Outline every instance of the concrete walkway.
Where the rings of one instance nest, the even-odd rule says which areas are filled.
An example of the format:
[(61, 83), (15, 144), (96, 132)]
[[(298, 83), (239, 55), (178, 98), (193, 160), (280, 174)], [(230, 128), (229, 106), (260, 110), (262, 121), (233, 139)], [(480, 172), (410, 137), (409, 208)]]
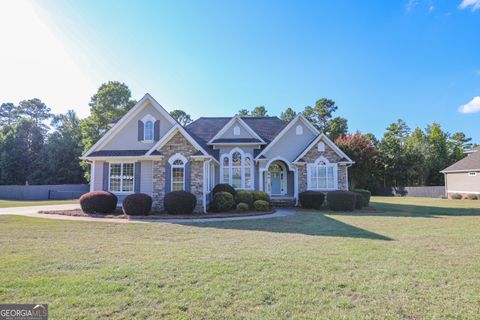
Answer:
[(42, 214), (37, 212), (42, 211), (69, 210), (80, 208), (79, 204), (65, 204), (63, 205), (54, 205), (38, 206), (22, 207), (0, 208), (0, 215), (18, 215), (30, 217), (41, 218), (65, 220), (76, 221), (110, 222), (119, 223), (196, 223), (218, 221), (230, 221), (245, 220), (264, 219), (281, 217), (292, 216), (295, 214), (295, 209), (278, 208), (275, 213), (257, 216), (234, 217), (222, 218), (210, 218), (188, 219), (126, 219), (104, 218), (82, 217), (77, 217), (53, 214)]

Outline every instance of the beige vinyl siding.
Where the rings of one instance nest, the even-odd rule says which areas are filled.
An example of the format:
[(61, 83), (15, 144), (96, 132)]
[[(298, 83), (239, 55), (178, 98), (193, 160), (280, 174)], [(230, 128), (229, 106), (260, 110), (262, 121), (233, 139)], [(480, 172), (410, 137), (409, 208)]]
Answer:
[(141, 164), (141, 175), (140, 188), (140, 192), (145, 193), (151, 195), (153, 194), (153, 174), (152, 170), (153, 166), (153, 162), (151, 161), (142, 161)]
[(480, 193), (480, 172), (477, 172), (476, 176), (469, 176), (467, 172), (459, 172), (457, 173), (447, 173), (446, 175), (447, 191), (451, 193), (452, 192), (466, 193), (470, 192), (475, 193)]
[(145, 116), (149, 114), (157, 120), (160, 120), (160, 138), (172, 128), (172, 124), (155, 108), (150, 104), (148, 104), (127, 122), (124, 127), (119, 130), (103, 147), (95, 149), (96, 151), (105, 150), (148, 150), (156, 143), (146, 143), (138, 140), (138, 120), (142, 120)]

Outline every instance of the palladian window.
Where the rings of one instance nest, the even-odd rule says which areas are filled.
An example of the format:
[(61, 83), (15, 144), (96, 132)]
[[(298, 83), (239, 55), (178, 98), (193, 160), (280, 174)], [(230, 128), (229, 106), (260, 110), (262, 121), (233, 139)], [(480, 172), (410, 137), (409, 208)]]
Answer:
[(329, 163), (325, 158), (321, 157), (312, 164), (308, 164), (307, 170), (308, 182), (308, 189), (313, 190), (333, 190), (337, 189), (337, 165)]
[(237, 189), (253, 189), (253, 165), (252, 156), (248, 154), (237, 148), (232, 150), (229, 154), (222, 155), (222, 182), (227, 183), (231, 185)]

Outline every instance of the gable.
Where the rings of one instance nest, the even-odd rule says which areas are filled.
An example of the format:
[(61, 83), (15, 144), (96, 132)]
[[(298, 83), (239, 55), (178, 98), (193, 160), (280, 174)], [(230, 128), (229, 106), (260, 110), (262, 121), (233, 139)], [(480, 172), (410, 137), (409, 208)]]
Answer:
[(332, 163), (342, 162), (347, 163), (353, 163), (353, 161), (340, 149), (324, 134), (321, 134), (310, 143), (296, 158), (293, 162), (297, 162), (297, 161), (310, 163), (315, 162), (315, 160), (322, 156)]
[(181, 132), (177, 131), (165, 144), (158, 149), (161, 155), (167, 156), (167, 158), (172, 155), (178, 153), (186, 157), (193, 156), (191, 155), (196, 155), (199, 150), (194, 146), (185, 138)]
[(260, 136), (239, 117), (235, 116), (209, 141), (210, 144), (221, 143), (237, 143), (241, 142), (246, 143), (259, 143), (264, 144), (265, 142)]

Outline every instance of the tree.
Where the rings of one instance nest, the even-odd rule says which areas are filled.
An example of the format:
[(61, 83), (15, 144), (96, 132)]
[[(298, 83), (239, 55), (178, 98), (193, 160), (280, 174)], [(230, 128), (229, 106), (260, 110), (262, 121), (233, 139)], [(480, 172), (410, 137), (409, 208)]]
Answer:
[(249, 111), (246, 109), (240, 109), (237, 114), (238, 116), (243, 117), (248, 117), (249, 115)]
[(255, 117), (266, 117), (268, 112), (264, 106), (256, 106), (252, 111), (250, 116)]
[(447, 167), (451, 162), (448, 151), (448, 134), (443, 131), (438, 123), (434, 123), (431, 125), (427, 126), (427, 138), (428, 144), (427, 159), (429, 170), (427, 181), (427, 185), (444, 185), (444, 176), (440, 171)]
[(412, 133), (406, 140), (405, 144), (406, 160), (409, 165), (408, 169), (405, 173), (407, 176), (407, 185), (416, 185), (420, 186), (425, 185), (428, 173), (428, 168), (426, 160), (426, 156), (428, 148), (428, 143), (425, 134), (422, 129), (417, 127)]
[(28, 100), (24, 100), (19, 103), (19, 107), (17, 108), (17, 112), (20, 116), (30, 120), (36, 126), (46, 128), (43, 122), (48, 119), (50, 119), (52, 115), (51, 113), (51, 109), (44, 104), (40, 99), (35, 98)]
[(373, 133), (367, 133), (363, 135), (364, 137), (370, 141), (371, 141), (374, 146), (377, 146), (379, 141), (378, 140)]
[(170, 115), (179, 122), (182, 126), (186, 126), (190, 123), (192, 122), (191, 116), (184, 111), (182, 110), (177, 109), (170, 112)]
[(18, 109), (13, 103), (2, 103), (0, 106), (0, 126), (6, 125), (10, 125), (17, 122), (19, 118)]
[(330, 138), (334, 140), (338, 137), (347, 133), (348, 129), (348, 124), (346, 119), (341, 117), (337, 117), (333, 118), (333, 114), (338, 108), (338, 107), (333, 100), (325, 98), (317, 100), (314, 107), (308, 106), (304, 108), (303, 114), (318, 130), (326, 134)]
[(359, 132), (354, 133), (356, 134), (351, 134), (343, 135), (336, 139), (335, 142), (339, 148), (343, 150), (350, 158), (354, 159), (355, 163), (349, 169), (349, 184), (352, 188), (361, 187), (365, 188), (371, 185), (374, 178), (374, 174), (376, 166), (376, 161), (378, 152), (373, 143)]
[(281, 113), (280, 118), (284, 121), (288, 123), (289, 122), (295, 118), (296, 114), (296, 113), (293, 109), (289, 107), (285, 111)]
[(449, 143), (449, 150), (450, 158), (453, 163), (458, 161), (465, 157), (465, 150), (472, 148), (471, 138), (467, 137), (466, 136), (463, 132), (456, 132), (450, 136), (448, 143)]
[(347, 119), (340, 117), (336, 117), (326, 122), (325, 131), (330, 139), (334, 142), (338, 137), (346, 135), (348, 131), (348, 126)]

